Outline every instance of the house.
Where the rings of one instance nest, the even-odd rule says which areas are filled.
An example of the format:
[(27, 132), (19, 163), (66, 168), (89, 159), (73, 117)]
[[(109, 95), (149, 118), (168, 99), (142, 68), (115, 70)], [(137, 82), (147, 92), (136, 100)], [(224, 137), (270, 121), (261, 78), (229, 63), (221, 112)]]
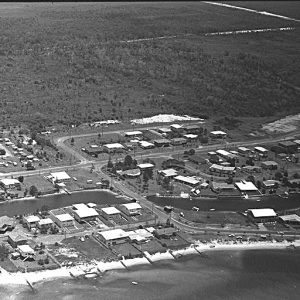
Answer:
[(35, 251), (28, 245), (18, 245), (17, 248), (17, 250), (20, 254), (22, 258), (26, 260), (27, 259), (34, 259), (35, 253)]
[(158, 128), (157, 131), (162, 134), (165, 135), (169, 134), (173, 131), (169, 128)]
[(257, 172), (255, 173), (260, 173), (262, 172), (262, 168), (258, 166), (245, 166), (241, 168), (243, 169), (242, 170), (248, 173), (253, 173)]
[(182, 183), (186, 184), (193, 187), (197, 186), (200, 182), (201, 181), (194, 179), (196, 178), (190, 177), (179, 175), (173, 178), (175, 179), (175, 180)]
[(8, 231), (12, 231), (13, 230), (15, 226), (15, 222), (14, 219), (7, 216), (1, 216), (0, 219), (0, 234), (2, 234)]
[(155, 166), (153, 164), (149, 163), (140, 163), (142, 164), (138, 164), (137, 167), (142, 171), (146, 170), (147, 169), (153, 169)]
[(265, 169), (272, 170), (276, 170), (278, 167), (278, 163), (274, 161), (265, 161), (261, 163), (262, 168)]
[(121, 213), (117, 208), (113, 207), (107, 207), (105, 208), (101, 208), (102, 214), (102, 215), (106, 220), (110, 220), (114, 218), (121, 218)]
[(151, 149), (155, 148), (155, 145), (152, 143), (145, 141), (140, 141), (139, 144), (141, 148), (146, 149)]
[(39, 223), (40, 219), (39, 217), (34, 215), (29, 215), (31, 216), (27, 216), (23, 217), (23, 220), (26, 225), (28, 229), (35, 228), (39, 227), (38, 226), (38, 221)]
[(71, 177), (64, 171), (60, 172), (58, 172), (50, 173), (50, 178), (51, 178), (53, 183), (63, 183), (67, 182), (71, 180)]
[(169, 227), (165, 228), (157, 229), (154, 231), (154, 236), (155, 236), (160, 239), (161, 238), (169, 239), (171, 237), (175, 235), (178, 230), (173, 227)]
[(251, 152), (251, 150), (245, 147), (238, 147), (238, 153), (242, 156), (248, 156)]
[(141, 170), (137, 168), (138, 169), (131, 169), (123, 171), (117, 171), (117, 175), (118, 174), (127, 178), (135, 178), (140, 176), (141, 174)]
[(109, 144), (105, 144), (103, 147), (104, 151), (109, 153), (114, 152), (123, 152), (125, 148), (122, 144), (118, 143), (113, 143)]
[(236, 190), (236, 186), (235, 188), (234, 184), (229, 184), (225, 182), (217, 182), (213, 181), (212, 184), (212, 188), (214, 191), (221, 192), (228, 191), (232, 191)]
[(40, 219), (40, 221), (38, 223), (38, 228), (40, 229), (44, 229), (48, 230), (54, 223), (52, 219), (48, 218), (43, 218), (45, 219)]
[(216, 164), (214, 164), (210, 166), (209, 170), (214, 173), (224, 174), (231, 175), (235, 174), (235, 167), (224, 166)]
[(141, 211), (142, 209), (141, 205), (135, 202), (130, 203), (122, 204), (121, 206), (123, 210), (126, 214), (130, 216), (137, 215), (141, 215)]
[(110, 246), (127, 242), (129, 240), (129, 236), (127, 232), (126, 232), (122, 229), (115, 229), (111, 230), (99, 232), (99, 238), (106, 246)]
[(171, 168), (169, 169), (162, 170), (157, 172), (164, 177), (173, 178), (178, 175), (178, 173), (175, 169)]
[(227, 133), (217, 130), (219, 131), (214, 131), (210, 132), (209, 136), (214, 139), (225, 138), (227, 135)]
[(62, 228), (65, 227), (73, 227), (74, 225), (74, 219), (70, 214), (66, 213), (65, 214), (61, 214), (57, 215), (54, 216), (54, 220), (57, 225)]
[(300, 225), (300, 216), (296, 214), (291, 214), (289, 215), (279, 216), (279, 220), (280, 218), (285, 224), (294, 225)]
[(286, 153), (293, 153), (297, 152), (298, 147), (297, 143), (290, 141), (282, 141), (277, 144), (284, 149)]
[(268, 189), (270, 189), (278, 187), (280, 184), (280, 182), (275, 180), (266, 180), (262, 182), (262, 184), (263, 188)]
[(187, 143), (187, 139), (183, 138), (174, 138), (170, 140), (172, 145), (174, 146), (179, 145), (183, 145)]
[(257, 222), (261, 223), (268, 222), (272, 222), (276, 221), (277, 217), (277, 215), (275, 211), (273, 209), (269, 208), (262, 208), (260, 209), (249, 209), (247, 212), (248, 217), (254, 221)]
[(236, 182), (235, 185), (240, 192), (244, 194), (251, 195), (260, 195), (260, 193), (256, 186), (251, 182), (249, 181), (242, 181), (240, 182)]
[(138, 137), (142, 137), (143, 135), (144, 134), (140, 131), (132, 131), (130, 132), (125, 132), (125, 137), (133, 138)]
[(25, 245), (27, 242), (27, 240), (25, 236), (15, 232), (11, 232), (8, 236), (8, 242), (11, 246), (15, 248), (19, 245)]
[(4, 178), (0, 180), (0, 185), (3, 189), (7, 190), (8, 189), (21, 189), (21, 182), (20, 184), (19, 180), (11, 178)]
[(199, 132), (199, 126), (197, 125), (186, 125), (185, 128), (185, 132), (188, 134), (198, 134)]
[(156, 139), (158, 140), (154, 140), (154, 145), (157, 147), (166, 147), (170, 145), (170, 140), (166, 139)]
[(268, 155), (268, 150), (262, 147), (258, 146), (256, 147), (254, 147), (254, 151), (259, 155), (263, 157), (267, 157)]
[(192, 134), (187, 134), (183, 135), (183, 137), (190, 141), (195, 141), (198, 137), (198, 135)]
[(173, 132), (178, 133), (183, 133), (184, 129), (185, 128), (181, 125), (177, 124), (174, 124), (170, 125), (170, 128)]
[(91, 221), (95, 221), (96, 219), (99, 215), (97, 211), (93, 208), (91, 208), (86, 205), (82, 203), (80, 204), (74, 204), (72, 207), (75, 219), (77, 221), (80, 223)]
[(238, 157), (237, 155), (221, 149), (222, 150), (218, 150), (217, 149), (216, 154), (223, 158), (227, 160), (236, 160), (234, 161), (238, 162)]
[(85, 151), (88, 155), (95, 156), (96, 156), (102, 153), (103, 153), (103, 147), (96, 145), (92, 145), (89, 147), (84, 149), (84, 153)]

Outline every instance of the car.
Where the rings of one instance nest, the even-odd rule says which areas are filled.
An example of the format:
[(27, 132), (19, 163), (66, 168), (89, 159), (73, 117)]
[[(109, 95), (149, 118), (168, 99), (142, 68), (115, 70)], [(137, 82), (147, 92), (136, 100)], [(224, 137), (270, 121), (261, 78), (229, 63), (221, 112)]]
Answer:
[(13, 165), (16, 166), (18, 165), (17, 162), (13, 162)]
[(72, 178), (74, 179), (72, 180), (77, 181), (77, 178), (75, 177)]
[(192, 209), (194, 211), (199, 211), (199, 207), (194, 206)]
[(180, 212), (180, 216), (183, 217), (184, 217), (184, 213), (182, 212)]

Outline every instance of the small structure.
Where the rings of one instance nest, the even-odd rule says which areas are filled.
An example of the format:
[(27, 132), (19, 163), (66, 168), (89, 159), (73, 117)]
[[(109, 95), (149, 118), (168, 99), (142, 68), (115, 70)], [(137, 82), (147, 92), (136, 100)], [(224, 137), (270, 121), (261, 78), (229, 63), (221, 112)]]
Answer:
[(104, 150), (109, 153), (114, 152), (123, 152), (125, 148), (122, 144), (118, 143), (113, 143), (109, 144), (105, 144), (103, 147)]
[(110, 246), (127, 242), (129, 240), (129, 236), (127, 232), (126, 232), (122, 229), (114, 229), (112, 230), (111, 230), (99, 232), (99, 237), (102, 242), (107, 246)]
[(212, 172), (218, 172), (220, 174), (227, 174), (231, 175), (235, 174), (235, 167), (224, 166), (216, 164), (212, 164), (214, 165), (210, 166), (209, 170)]
[(199, 131), (199, 126), (197, 125), (186, 125), (185, 128), (185, 132), (188, 134), (197, 134)]
[(279, 216), (279, 217), (285, 224), (294, 225), (300, 225), (300, 216), (296, 214), (289, 214), (291, 215), (287, 215)]
[(140, 176), (141, 174), (141, 170), (137, 168), (138, 169), (131, 169), (123, 171), (117, 171), (118, 174), (127, 178), (135, 178)]
[(175, 179), (175, 180), (182, 183), (186, 184), (193, 187), (197, 186), (200, 182), (201, 181), (194, 179), (196, 178), (190, 177), (179, 175), (173, 178)]
[(110, 220), (114, 218), (121, 218), (121, 213), (117, 208), (113, 207), (107, 207), (105, 208), (101, 208), (102, 213), (103, 217), (107, 220)]
[(187, 143), (187, 139), (183, 138), (174, 138), (170, 140), (172, 145), (174, 146), (179, 145), (183, 145)]
[(12, 231), (13, 230), (15, 226), (15, 222), (14, 219), (7, 216), (1, 216), (0, 219), (0, 234), (2, 234), (8, 231)]
[(11, 178), (4, 178), (0, 180), (0, 186), (6, 190), (9, 189), (20, 189), (21, 187), (21, 182), (20, 184), (19, 180)]
[(245, 193), (249, 195), (249, 194), (253, 194), (255, 195), (260, 194), (258, 189), (257, 188), (252, 182), (248, 181), (242, 181), (240, 182), (236, 182), (235, 185), (237, 188), (241, 193)]
[(28, 245), (18, 245), (17, 247), (17, 251), (20, 253), (21, 257), (25, 260), (30, 259), (34, 259), (35, 253), (35, 251)]
[(125, 132), (125, 137), (133, 138), (135, 137), (139, 137), (143, 136), (143, 133), (140, 131), (132, 131), (130, 132)]
[(142, 214), (141, 213), (142, 208), (141, 205), (135, 202), (130, 203), (122, 204), (121, 206), (125, 213), (130, 216), (138, 215)]
[(278, 167), (278, 163), (274, 161), (265, 161), (261, 163), (262, 168), (265, 169), (272, 170), (276, 170)]
[(140, 141), (139, 144), (141, 148), (146, 149), (151, 149), (155, 148), (155, 145), (152, 143), (145, 141)]
[(157, 147), (166, 147), (170, 145), (170, 140), (166, 139), (156, 139), (158, 140), (154, 140), (154, 145)]
[(40, 229), (44, 229), (48, 230), (54, 223), (52, 219), (48, 218), (43, 218), (45, 219), (40, 219), (40, 221), (38, 223), (38, 228)]
[(293, 153), (297, 152), (298, 146), (298, 144), (294, 142), (290, 141), (281, 141), (283, 142), (279, 142), (278, 145), (284, 149), (287, 153)]
[(19, 245), (25, 245), (27, 242), (26, 236), (25, 238), (24, 236), (19, 234), (20, 233), (11, 232), (8, 236), (8, 243), (14, 248), (15, 248)]
[(279, 186), (280, 182), (275, 180), (266, 180), (262, 182), (262, 186), (266, 189), (268, 189), (275, 188)]
[(247, 166), (249, 165), (242, 167), (242, 170), (248, 173), (260, 173), (262, 172), (262, 168), (258, 166)]
[(275, 211), (273, 209), (269, 208), (262, 208), (260, 209), (249, 209), (247, 214), (248, 214), (249, 217), (256, 222), (262, 223), (267, 222), (272, 222), (276, 221), (277, 217), (277, 215)]
[(55, 217), (55, 221), (58, 226), (62, 228), (65, 227), (73, 227), (74, 225), (74, 219), (70, 214), (66, 213), (65, 214), (61, 214), (53, 216)]
[(183, 132), (183, 128), (184, 129), (182, 125), (176, 124), (172, 124), (171, 126), (170, 124), (170, 129), (174, 132), (179, 133)]
[(85, 222), (91, 221), (95, 221), (96, 219), (99, 215), (97, 211), (93, 208), (91, 208), (86, 205), (82, 203), (80, 204), (74, 204), (72, 208), (73, 208), (73, 211), (75, 219), (76, 220), (80, 223)]
[(160, 239), (161, 238), (169, 239), (171, 237), (175, 235), (176, 235), (177, 229), (176, 229), (173, 227), (169, 227), (165, 228), (157, 229), (154, 231), (154, 236), (155, 236)]
[(234, 184), (229, 184), (225, 182), (217, 182), (213, 181), (212, 184), (212, 189), (215, 191), (219, 192), (228, 191), (232, 191), (236, 190), (236, 186), (235, 188)]
[(27, 216), (23, 217), (23, 220), (26, 225), (29, 228), (27, 229), (36, 228), (38, 227), (38, 223), (40, 220), (40, 218), (39, 217), (34, 215), (29, 215), (31, 216)]
[(219, 131), (214, 131), (210, 132), (209, 136), (214, 139), (225, 138), (227, 135), (227, 133), (217, 130)]
[(149, 163), (140, 163), (142, 164), (138, 164), (137, 167), (142, 171), (148, 169), (153, 169), (155, 166), (153, 164)]
[(193, 141), (197, 139), (198, 137), (198, 135), (192, 134), (187, 134), (183, 135), (184, 137), (185, 138), (188, 140)]
[(178, 174), (177, 170), (176, 170), (172, 168), (168, 169), (158, 171), (158, 173), (164, 177), (173, 178), (178, 175)]
[(58, 172), (50, 173), (51, 178), (53, 183), (63, 183), (67, 182), (71, 180), (71, 177), (64, 171), (60, 172)]
[(245, 147), (238, 147), (238, 153), (243, 156), (248, 156), (250, 154), (251, 150)]
[(268, 150), (260, 146), (256, 146), (258, 147), (254, 147), (254, 151), (258, 154), (263, 157), (267, 157), (268, 155)]
[(166, 135), (172, 132), (173, 131), (169, 128), (161, 128), (157, 129), (158, 132), (162, 134)]

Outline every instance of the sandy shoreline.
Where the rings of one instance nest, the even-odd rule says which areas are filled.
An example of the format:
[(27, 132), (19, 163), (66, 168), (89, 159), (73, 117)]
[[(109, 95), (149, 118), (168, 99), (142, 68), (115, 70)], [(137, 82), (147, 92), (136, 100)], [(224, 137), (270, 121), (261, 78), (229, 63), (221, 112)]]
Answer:
[(53, 280), (61, 278), (70, 278), (92, 272), (96, 273), (103, 272), (110, 270), (124, 269), (128, 269), (133, 266), (140, 265), (149, 265), (157, 261), (164, 260), (173, 260), (177, 257), (195, 254), (199, 255), (208, 251), (249, 250), (261, 250), (286, 249), (287, 246), (292, 245), (300, 248), (300, 240), (297, 240), (292, 243), (286, 241), (278, 243), (276, 242), (242, 242), (237, 244), (231, 243), (226, 244), (224, 243), (217, 243), (217, 241), (206, 244), (196, 242), (190, 246), (184, 249), (169, 251), (162, 253), (156, 253), (151, 255), (145, 251), (145, 257), (108, 262), (94, 261), (89, 264), (80, 264), (70, 267), (62, 267), (58, 269), (40, 271), (25, 273), (18, 272), (16, 273), (10, 273), (0, 267), (0, 286), (17, 285), (28, 285), (27, 280), (32, 284), (43, 281), (49, 280)]

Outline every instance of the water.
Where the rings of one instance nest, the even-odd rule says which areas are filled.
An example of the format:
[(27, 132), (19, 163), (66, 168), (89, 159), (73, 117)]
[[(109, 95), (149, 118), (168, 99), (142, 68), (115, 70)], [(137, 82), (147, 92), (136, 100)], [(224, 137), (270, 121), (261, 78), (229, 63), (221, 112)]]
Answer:
[[(107, 299), (111, 300), (118, 299), (142, 299), (146, 300), (159, 299), (171, 300), (175, 299), (196, 299), (221, 300), (226, 299), (235, 300), (270, 299), (274, 300), (291, 299), (298, 299), (300, 288), (300, 250), (245, 250), (241, 251), (217, 251), (208, 253), (208, 258), (197, 256), (189, 256), (176, 261), (159, 262), (152, 266), (142, 266), (136, 267), (129, 271), (111, 271), (105, 274), (103, 278), (87, 280), (62, 280), (36, 284), (37, 292), (34, 293), (27, 287), (16, 296), (14, 290), (0, 290), (0, 298), (5, 299), (14, 294), (14, 299), (28, 299), (32, 300), (43, 299)], [(131, 281), (135, 281), (139, 284), (134, 286)]]
[(209, 199), (193, 198), (192, 200), (180, 198), (173, 198), (150, 196), (147, 198), (155, 204), (161, 206), (170, 205), (177, 208), (182, 209), (189, 210), (195, 206), (199, 207), (201, 211), (208, 211), (212, 208), (219, 211), (244, 211), (248, 209), (259, 208), (263, 208), (270, 207), (277, 211), (299, 208), (300, 206), (300, 194), (294, 194), (289, 196), (289, 198), (281, 198), (278, 196), (270, 196), (262, 198), (261, 201), (259, 201), (248, 199), (233, 199), (228, 197), (228, 199)]
[(129, 202), (123, 198), (117, 197), (113, 194), (106, 191), (82, 191), (84, 192), (74, 193), (70, 195), (66, 194), (53, 195), (30, 200), (20, 201), (9, 201), (0, 203), (0, 216), (6, 215), (11, 216), (29, 213), (37, 211), (35, 210), (40, 210), (43, 205), (47, 205), (51, 209), (63, 207), (78, 203), (87, 203), (92, 202), (98, 204), (116, 204)]

